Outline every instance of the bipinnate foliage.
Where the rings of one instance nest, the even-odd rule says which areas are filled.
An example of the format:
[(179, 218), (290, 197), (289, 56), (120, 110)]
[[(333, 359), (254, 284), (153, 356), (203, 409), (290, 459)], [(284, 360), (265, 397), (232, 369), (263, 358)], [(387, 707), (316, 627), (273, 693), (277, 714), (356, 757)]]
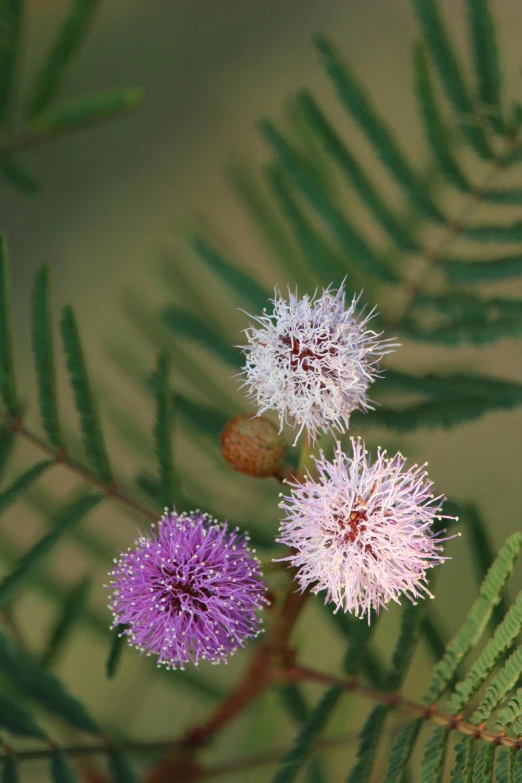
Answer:
[[(157, 360), (143, 360), (128, 337), (107, 347), (114, 366), (148, 403), (150, 433), (124, 412), (93, 382), (75, 310), (66, 306), (59, 321), (62, 342), (56, 347), (49, 269), (42, 267), (36, 275), (32, 303), (31, 330), (41, 435), (31, 427), (26, 392), (17, 381), (11, 312), (7, 242), (0, 236), (0, 475), (0, 514), (26, 501), (48, 528), (23, 551), (7, 529), (0, 531), (0, 555), (8, 567), (0, 585), (0, 607), (6, 628), (0, 632), (0, 720), (3, 783), (23, 780), (27, 760), (42, 758), (54, 783), (79, 780), (78, 757), (104, 758), (103, 779), (124, 783), (145, 779), (187, 782), (221, 774), (196, 757), (198, 749), (270, 686), (278, 689), (281, 705), (295, 725), (295, 738), (270, 779), (277, 783), (329, 781), (324, 755), (332, 740), (321, 737), (344, 701), (363, 698), (373, 703), (362, 725), (353, 768), (344, 770), (348, 782), (427, 783), (522, 782), (522, 688), (522, 593), (511, 602), (505, 589), (522, 546), (521, 533), (512, 534), (496, 556), (483, 516), (473, 502), (446, 502), (445, 514), (457, 516), (474, 564), (479, 593), (452, 639), (447, 639), (431, 602), (405, 603), (390, 662), (380, 657), (377, 616), (368, 622), (322, 607), (347, 649), (341, 672), (329, 674), (302, 667), (288, 638), (301, 607), (291, 584), (283, 601), (277, 581), (271, 615), (267, 611), (268, 643), (253, 645), (250, 669), (229, 698), (206, 671), (157, 672), (175, 696), (178, 687), (217, 706), (209, 721), (183, 736), (150, 743), (113, 737), (52, 670), (81, 625), (105, 643), (106, 659), (92, 663), (111, 679), (120, 673), (126, 626), (110, 629), (108, 616), (97, 611), (90, 600), (91, 579), (82, 577), (68, 584), (42, 567), (67, 538), (108, 569), (114, 547), (88, 526), (90, 515), (114, 502), (142, 525), (157, 521), (162, 507), (222, 509), (234, 474), (222, 472), (225, 500), (207, 495), (200, 475), (181, 459), (179, 445), (188, 442), (224, 472), (216, 444), (229, 417), (246, 412), (242, 396), (219, 378), (237, 373), (244, 363), (229, 315), (234, 308), (259, 315), (272, 295), (273, 283), (263, 282), (227, 252), (225, 242), (207, 227), (193, 235), (185, 252), (163, 260), (161, 271), (165, 300), (158, 313), (137, 297), (126, 298), (126, 313)], [(346, 116), (347, 127), (335, 127), (318, 97), (305, 88), (290, 102), (285, 123), (264, 119), (258, 125), (272, 156), (262, 170), (262, 180), (247, 165), (229, 165), (229, 177), (277, 268), (277, 279), (311, 295), (316, 287), (364, 289), (364, 304), (378, 307), (375, 330), (428, 346), (483, 345), (522, 335), (522, 300), (476, 292), (481, 284), (518, 279), (522, 274), (522, 220), (506, 217), (506, 209), (522, 206), (522, 185), (501, 186), (503, 172), (515, 173), (522, 160), (522, 104), (506, 99), (492, 7), (486, 0), (466, 0), (470, 63), (464, 69), (436, 0), (411, 0), (421, 34), (411, 53), (415, 95), (428, 158), (424, 169), (411, 161), (390, 125), (336, 45), (322, 34), (313, 37), (320, 63)], [(94, 19), (100, 0), (70, 0), (62, 26), (24, 96), (16, 95), (27, 9), (24, 0), (0, 0), (0, 171), (5, 181), (30, 194), (39, 186), (19, 158), (25, 149), (135, 107), (137, 91), (112, 91), (59, 104), (58, 93)], [(421, 374), (387, 366), (375, 385), (376, 411), (351, 415), (351, 433), (372, 425), (388, 435), (451, 427), (522, 404), (522, 384), (491, 374), (441, 371), (435, 363)], [(31, 585), (55, 605), (54, 619), (39, 650), (27, 650), (12, 613), (13, 603)], [(419, 648), (427, 648), (435, 664), (423, 697), (405, 698), (403, 688)], [(351, 143), (350, 126), (355, 124), (388, 180), (395, 197), (386, 197)], [(109, 451), (113, 433), (140, 461), (134, 481), (119, 477)], [(83, 488), (66, 497), (42, 487), (43, 479), (58, 466), (77, 476)], [(233, 524), (248, 530), (265, 563), (273, 556), (275, 531), (232, 516)], [(41, 457), (15, 471), (11, 469), (17, 440), (28, 442)], [(63, 398), (68, 392), (78, 415), (79, 439), (65, 417)], [(310, 708), (306, 681), (319, 683), (325, 691)], [(288, 468), (306, 464), (308, 454), (288, 451)], [(137, 762), (144, 751), (153, 766), (150, 779)], [(360, 225), (349, 199), (371, 220)], [(57, 383), (62, 364), (66, 368), (69, 390)], [(74, 745), (62, 740), (62, 728), (75, 732)], [(223, 294), (209, 301), (208, 280)], [(487, 218), (475, 220), (474, 209), (485, 204)], [(412, 276), (413, 265), (421, 262), (423, 274)], [(221, 768), (222, 775), (233, 774), (233, 765)], [(500, 254), (489, 246), (508, 245)]]

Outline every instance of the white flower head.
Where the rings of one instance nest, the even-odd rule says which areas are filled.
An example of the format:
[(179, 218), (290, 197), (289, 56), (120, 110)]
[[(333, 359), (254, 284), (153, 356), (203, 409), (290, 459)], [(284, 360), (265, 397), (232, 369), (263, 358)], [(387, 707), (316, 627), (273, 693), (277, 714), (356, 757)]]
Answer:
[(247, 395), (257, 403), (260, 415), (270, 409), (278, 411), (281, 427), (286, 423), (299, 427), (296, 441), (304, 428), (312, 441), (316, 440), (319, 430), (337, 430), (344, 432), (349, 422), (350, 413), (355, 409), (367, 410), (373, 408), (366, 392), (372, 382), (379, 374), (378, 365), (383, 355), (393, 351), (397, 344), (370, 329), (368, 325), (376, 310), (364, 314), (364, 307), (357, 311), (360, 295), (353, 298), (349, 306), (345, 306), (344, 282), (336, 292), (328, 288), (321, 293), (300, 298), (289, 290), (289, 299), (284, 299), (276, 289), (273, 301), (273, 312), (258, 317), (250, 316), (257, 323), (244, 330), (249, 344), (241, 347), (246, 357), (243, 387), (247, 387)]
[(303, 591), (310, 586), (314, 594), (326, 590), (325, 603), (333, 602), (338, 610), (350, 612), (359, 617), (378, 611), (390, 601), (400, 602), (400, 596), (404, 595), (415, 603), (418, 598), (430, 595), (426, 571), (448, 559), (442, 555), (443, 530), (431, 529), (435, 520), (454, 519), (441, 513), (445, 497), (432, 495), (433, 484), (427, 477), (425, 465), (406, 468), (406, 460), (400, 453), (388, 458), (386, 451), (379, 449), (375, 462), (371, 462), (362, 440), (352, 438), (353, 458), (343, 453), (339, 444), (333, 463), (326, 460), (322, 453), (315, 461), (318, 474), (316, 479), (308, 475), (304, 482), (288, 482), (292, 493), (279, 504), (287, 515), (281, 523), (279, 542), (291, 547), (291, 554), (280, 560), (287, 561), (297, 569), (297, 579)]

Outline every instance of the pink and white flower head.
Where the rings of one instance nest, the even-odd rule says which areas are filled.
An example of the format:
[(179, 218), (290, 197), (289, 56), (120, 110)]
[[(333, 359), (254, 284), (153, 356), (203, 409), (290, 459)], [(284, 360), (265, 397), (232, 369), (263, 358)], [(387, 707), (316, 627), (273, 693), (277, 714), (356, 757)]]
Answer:
[(290, 482), (291, 494), (279, 504), (287, 515), (281, 524), (279, 542), (288, 545), (293, 553), (283, 559), (297, 568), (297, 578), (303, 592), (309, 585), (314, 593), (326, 590), (325, 603), (333, 602), (337, 608), (358, 616), (369, 616), (372, 609), (377, 612), (391, 600), (400, 603), (399, 598), (403, 594), (413, 602), (426, 595), (433, 597), (428, 588), (427, 571), (447, 559), (442, 556), (442, 532), (434, 532), (431, 528), (435, 519), (454, 519), (440, 513), (445, 497), (435, 497), (431, 492), (433, 484), (427, 477), (425, 465), (406, 468), (406, 459), (399, 453), (390, 458), (384, 450), (379, 449), (375, 462), (371, 463), (362, 440), (352, 438), (353, 454), (351, 458), (342, 452), (340, 443), (333, 462), (327, 461), (322, 453), (315, 459), (318, 475), (316, 480), (308, 474), (304, 483)]
[(368, 387), (378, 375), (378, 364), (383, 355), (392, 351), (397, 344), (381, 339), (381, 335), (368, 328), (368, 323), (375, 314), (374, 310), (364, 315), (364, 308), (357, 314), (358, 296), (346, 308), (344, 282), (336, 293), (327, 288), (319, 295), (298, 297), (297, 292), (284, 299), (277, 290), (273, 299), (273, 313), (254, 318), (258, 325), (244, 330), (249, 344), (241, 347), (246, 356), (243, 387), (247, 387), (247, 395), (257, 403), (260, 415), (270, 409), (278, 411), (281, 427), (286, 423), (299, 427), (297, 439), (304, 428), (313, 442), (316, 438), (319, 430), (338, 430), (343, 432), (348, 425), (350, 414), (356, 408), (367, 410), (373, 408), (367, 396)]

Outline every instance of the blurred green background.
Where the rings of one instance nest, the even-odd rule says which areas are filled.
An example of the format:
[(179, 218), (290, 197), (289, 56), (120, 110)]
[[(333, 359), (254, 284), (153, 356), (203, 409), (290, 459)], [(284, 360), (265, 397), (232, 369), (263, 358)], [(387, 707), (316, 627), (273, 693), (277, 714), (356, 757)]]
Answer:
[[(184, 235), (198, 220), (209, 219), (235, 257), (270, 287), (286, 283), (226, 179), (224, 163), (243, 158), (257, 165), (267, 157), (253, 125), (262, 116), (279, 116), (292, 91), (309, 85), (350, 137), (372, 174), (383, 177), (377, 162), (342, 115), (308, 39), (316, 29), (329, 33), (360, 75), (412, 158), (422, 165), (426, 157), (412, 94), (411, 47), (418, 34), (408, 0), (184, 0), (106, 0), (62, 94), (64, 98), (112, 86), (141, 86), (145, 101), (135, 114), (33, 150), (25, 158), (45, 187), (33, 200), (1, 186), (0, 221), (10, 246), (15, 334), (21, 388), (32, 405), (31, 417), (37, 429), (28, 322), (33, 276), (41, 262), (52, 267), (56, 315), (65, 302), (75, 306), (109, 434), (109, 448), (119, 474), (129, 477), (152, 462), (152, 405), (111, 358), (111, 348), (128, 349), (136, 372), (150, 373), (156, 356), (124, 314), (176, 300), (188, 303), (184, 287), (168, 292), (157, 271), (157, 260), (174, 250), (185, 286), (207, 281), (202, 302), (236, 345), (247, 321), (224, 291), (184, 247)], [(428, 463), (438, 490), (457, 500), (475, 500), (484, 512), (495, 547), (520, 526), (522, 507), (522, 412), (494, 413), (450, 432), (426, 432), (400, 440), (405, 453)], [(57, 670), (103, 721), (141, 739), (173, 736), (208, 713), (211, 704), (181, 682), (182, 675), (159, 676), (130, 649), (117, 680), (107, 683), (104, 670), (108, 641), (84, 625), (58, 662)], [(275, 531), (279, 487), (227, 473), (216, 450), (204, 455), (185, 431), (175, 445), (189, 494), (228, 516)], [(406, 346), (393, 359), (393, 366), (418, 370), (471, 368), (522, 382), (521, 342), (512, 339), (491, 347), (448, 350)], [(295, 730), (280, 710), (276, 695), (270, 694), (225, 732), (204, 757), (209, 763), (284, 746)], [(457, 627), (476, 592), (466, 535), (449, 546), (453, 560), (443, 568), (437, 587), (436, 613), (447, 632)], [(59, 468), (31, 503), (18, 504), (3, 519), (4, 531), (16, 549), (32, 540), (42, 525), (39, 509), (79, 487), (64, 470)], [(76, 541), (63, 544), (48, 563), (46, 577), (65, 585), (83, 573), (95, 576), (91, 605), (109, 625), (102, 584), (110, 561), (88, 555)], [(311, 604), (295, 636), (305, 660), (320, 668), (338, 668), (345, 645), (323, 610)], [(496, 0), (491, 4), (498, 24), (508, 91), (520, 97), (522, 6), (509, 0)], [(35, 0), (30, 6), (27, 53), (22, 81), (29, 80), (68, 4), (57, 0)], [(39, 650), (56, 609), (35, 585), (16, 602), (15, 613), (32, 648)], [(85, 523), (113, 547), (131, 545), (138, 522), (110, 503)], [(367, 710), (367, 703), (353, 701), (340, 707), (328, 730), (331, 736), (350, 733)], [(118, 435), (114, 412), (130, 417), (149, 445), (136, 457)], [(334, 782), (344, 780), (354, 753), (352, 741), (324, 754)], [(441, 6), (457, 40), (465, 39), (461, 1), (443, 0)], [(387, 656), (399, 614), (393, 608), (378, 629), (377, 644)], [(235, 681), (245, 661), (239, 659), (226, 669), (204, 670), (204, 677), (221, 685)], [(430, 659), (423, 647), (407, 685), (413, 693), (429, 671)], [(250, 783), (270, 780), (271, 767), (225, 775), (223, 780)], [(205, 401), (207, 393), (173, 368), (174, 386)], [(208, 361), (240, 409), (244, 404), (233, 380)], [(37, 456), (29, 447), (17, 449), (18, 468)], [(66, 387), (61, 390), (71, 430), (77, 429)], [(26, 768), (27, 780), (45, 780), (43, 769), (36, 764)], [(522, 585), (520, 569), (514, 581)]]

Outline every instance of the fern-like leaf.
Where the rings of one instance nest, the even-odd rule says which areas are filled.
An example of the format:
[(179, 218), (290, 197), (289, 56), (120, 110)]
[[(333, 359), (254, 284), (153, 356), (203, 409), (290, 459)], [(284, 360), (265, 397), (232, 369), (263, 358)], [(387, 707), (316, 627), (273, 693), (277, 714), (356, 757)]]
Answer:
[(378, 381), (378, 388), (387, 391), (402, 391), (414, 394), (422, 393), (441, 398), (470, 397), (487, 398), (508, 406), (522, 403), (522, 384), (479, 374), (471, 374), (439, 375), (430, 373), (425, 375), (412, 375), (387, 368), (385, 377)]
[(433, 732), (426, 743), (424, 754), (421, 763), (421, 768), (420, 783), (441, 783), (443, 776), (445, 760), (450, 731), (446, 726), (438, 726)]
[(208, 327), (204, 320), (195, 314), (174, 306), (168, 306), (161, 311), (161, 321), (176, 335), (200, 344), (204, 348), (232, 367), (239, 368), (243, 366), (243, 358), (239, 350), (232, 346), (214, 330)]
[(472, 783), (491, 783), (493, 774), (493, 770), (495, 747), (493, 743), (487, 742), (482, 744), (474, 764), (473, 769)]
[(10, 283), (8, 253), (5, 238), (0, 233), (0, 397), (9, 415), (15, 419), (19, 414), (20, 408), (17, 394), (13, 353), (10, 300)]
[(72, 767), (66, 757), (61, 751), (57, 750), (50, 756), (50, 774), (52, 783), (78, 783), (78, 779)]
[(399, 408), (383, 405), (375, 409), (370, 417), (356, 411), (352, 416), (352, 423), (362, 427), (384, 427), (400, 432), (411, 432), (424, 428), (431, 429), (450, 428), (481, 417), (488, 412), (499, 408), (512, 407), (512, 403), (507, 405), (504, 401), (498, 401), (491, 399), (468, 397), (433, 400)]
[(6, 729), (15, 736), (34, 738), (42, 740), (46, 739), (45, 732), (38, 726), (30, 712), (25, 705), (4, 693), (0, 695), (0, 726)]
[(85, 496), (67, 508), (57, 521), (55, 527), (38, 541), (20, 560), (13, 570), (8, 574), (0, 584), (0, 607), (4, 606), (21, 586), (33, 570), (38, 566), (40, 562), (68, 531), (76, 525), (97, 505), (106, 498), (103, 494)]
[(174, 394), (174, 406), (179, 415), (192, 427), (204, 435), (215, 441), (217, 440), (228, 418), (228, 416), (217, 409), (208, 407), (194, 401), (182, 395)]
[(423, 724), (423, 718), (418, 718), (401, 728), (396, 737), (390, 752), (387, 771), (384, 783), (403, 783), (405, 772), (418, 736), (420, 730)]
[(522, 544), (522, 535), (517, 533), (510, 537), (502, 548), (493, 564), (489, 570), (479, 590), (479, 596), (472, 606), (464, 622), (455, 636), (448, 646), (443, 658), (434, 669), (426, 697), (429, 703), (433, 703), (441, 696), (457, 669), (461, 660), (479, 641), (488, 623), (494, 608), (500, 600), (503, 588), (513, 568)]
[(5, 489), (0, 494), (0, 513), (2, 513), (21, 496), (28, 490), (31, 485), (35, 482), (51, 467), (55, 464), (54, 460), (44, 460), (34, 465), (18, 477)]
[(43, 666), (50, 667), (55, 661), (76, 628), (77, 624), (81, 622), (87, 603), (92, 582), (90, 576), (81, 579), (66, 593), (61, 610), (52, 626), (48, 641), (41, 660)]
[(124, 754), (114, 748), (111, 748), (108, 753), (108, 761), (111, 778), (114, 783), (140, 783), (141, 778), (136, 773)]
[(455, 760), (454, 765), (450, 773), (450, 777), (451, 783), (472, 783), (473, 765), (473, 748), (475, 740), (470, 736), (466, 736), (459, 739), (455, 746)]
[(450, 282), (466, 284), (479, 284), (483, 282), (516, 278), (522, 274), (522, 254), (510, 254), (489, 259), (479, 260), (466, 260), (441, 256), (436, 262), (437, 267), (442, 270), (446, 277)]
[(495, 130), (499, 133), (504, 133), (504, 125), (501, 113), (501, 69), (497, 42), (495, 36), (495, 27), (489, 6), (488, 0), (467, 0), (468, 18), (474, 65), (478, 86), (478, 96), (485, 110), (486, 116)]
[(501, 731), (505, 731), (518, 720), (522, 714), (522, 688), (519, 688), (515, 694), (504, 708), (498, 711), (495, 721), (495, 726)]
[(58, 416), (58, 411), (51, 317), (49, 269), (44, 265), (37, 274), (33, 296), (32, 325), (32, 339), (38, 387), (40, 409), (43, 426), (50, 442), (59, 448), (64, 446)]
[(495, 783), (513, 783), (513, 775), (516, 750), (514, 747), (510, 747), (500, 746), (497, 750), (495, 764)]
[(79, 416), (83, 441), (87, 456), (100, 478), (109, 485), (113, 479), (98, 413), (97, 403), (92, 390), (75, 316), (71, 307), (66, 307), (63, 311), (61, 326), (62, 335), (69, 375)]
[(522, 755), (519, 751), (515, 759), (513, 773), (513, 783), (522, 783)]
[(1, 773), (1, 783), (19, 783), (20, 779), (19, 774), (18, 762), (16, 756), (11, 754), (4, 755)]
[(56, 714), (70, 725), (89, 734), (99, 735), (100, 729), (80, 702), (74, 697), (68, 693), (56, 677), (50, 673), (20, 648), (14, 645), (4, 634), (0, 632), (0, 669), (14, 687), (47, 711)]
[(107, 678), (112, 679), (116, 674), (119, 667), (126, 642), (126, 637), (124, 633), (127, 626), (123, 625), (117, 625), (112, 631), (112, 641), (106, 667), (106, 672)]
[(6, 125), (10, 117), (10, 111), (14, 91), (16, 70), (20, 45), (23, 17), (24, 4), (23, 0), (3, 0), (0, 6), (0, 29), (2, 33), (2, 39), (0, 49), (0, 129)]
[(508, 659), (502, 668), (496, 675), (490, 684), (481, 703), (471, 717), (470, 721), (476, 725), (486, 722), (493, 712), (502, 702), (519, 680), (522, 669), (522, 644), (513, 653)]
[(179, 485), (174, 470), (174, 460), (172, 448), (173, 423), (172, 406), (172, 395), (170, 389), (169, 370), (169, 357), (164, 351), (159, 357), (154, 381), (156, 397), (156, 418), (154, 432), (155, 447), (159, 470), (159, 501), (166, 507), (170, 507), (179, 501), (180, 497)]
[(77, 132), (95, 123), (109, 120), (135, 109), (141, 101), (141, 91), (137, 89), (111, 89), (104, 92), (86, 96), (49, 109), (36, 117), (32, 124), (32, 130), (41, 137), (50, 136), (58, 133), (63, 134)]
[(347, 778), (347, 783), (367, 783), (370, 779), (374, 760), (378, 749), (386, 718), (390, 708), (385, 705), (377, 705), (372, 711), (367, 719), (361, 732), (356, 764)]
[(26, 114), (33, 119), (49, 106), (61, 86), (71, 62), (82, 44), (90, 25), (95, 12), (100, 4), (100, 0), (71, 0), (69, 13), (58, 32), (57, 37), (42, 66), (39, 71), (26, 106)]

